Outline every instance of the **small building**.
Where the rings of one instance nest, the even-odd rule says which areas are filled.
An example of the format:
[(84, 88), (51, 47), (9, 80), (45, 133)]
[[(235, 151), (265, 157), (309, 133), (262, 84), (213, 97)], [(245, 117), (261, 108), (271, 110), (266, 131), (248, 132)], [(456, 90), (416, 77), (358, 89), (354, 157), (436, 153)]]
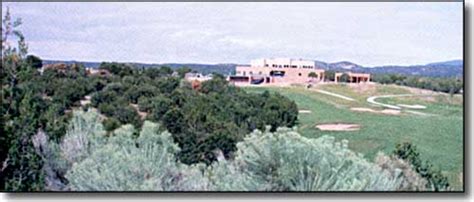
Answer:
[(109, 76), (111, 74), (108, 70), (104, 69), (90, 68), (86, 68), (86, 71), (88, 75), (94, 75), (103, 76), (101, 77)]
[(45, 71), (48, 70), (53, 70), (64, 73), (65, 72), (69, 70), (70, 68), (67, 64), (63, 63), (55, 63), (51, 64), (47, 64), (42, 66), (40, 70), (41, 74)]
[(369, 82), (370, 82), (370, 74), (366, 73), (357, 73), (347, 72), (341, 73), (343, 72), (337, 72), (339, 73), (335, 73), (335, 77), (334, 79), (335, 83), (341, 82), (340, 81), (341, 77), (343, 74), (347, 74), (348, 76), (348, 82), (351, 83), (359, 83), (364, 82), (362, 83)]
[(302, 84), (323, 82), (324, 78), (324, 70), (316, 67), (315, 61), (308, 60), (284, 58), (271, 58), (269, 59), (265, 58), (261, 59), (252, 60), (250, 66), (237, 66), (235, 74), (228, 77), (229, 82), (236, 84), (270, 84), (274, 83), (287, 84)]
[(209, 80), (213, 78), (213, 76), (211, 75), (204, 75), (200, 73), (193, 73), (189, 72), (191, 73), (186, 73), (184, 78), (186, 78), (184, 79), (191, 82), (193, 81), (197, 81), (201, 82)]

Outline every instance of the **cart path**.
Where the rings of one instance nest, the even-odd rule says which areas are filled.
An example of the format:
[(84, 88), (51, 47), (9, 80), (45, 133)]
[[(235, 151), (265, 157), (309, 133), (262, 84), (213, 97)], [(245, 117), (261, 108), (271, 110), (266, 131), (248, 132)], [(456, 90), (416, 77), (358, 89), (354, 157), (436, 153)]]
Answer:
[[(375, 101), (378, 98), (385, 98), (400, 97), (417, 96), (433, 96), (431, 95), (425, 95), (407, 94), (397, 94), (395, 95), (388, 95), (372, 96), (368, 98), (367, 97), (367, 102), (377, 105), (392, 109), (400, 110), (403, 108), (400, 106), (393, 105), (389, 104), (386, 104)], [(404, 107), (407, 108), (411, 108), (409, 107)]]
[(317, 92), (328, 95), (340, 98), (346, 100), (351, 101), (355, 101), (355, 99), (342, 95), (330, 92), (324, 90), (316, 89), (318, 90), (314, 90)]

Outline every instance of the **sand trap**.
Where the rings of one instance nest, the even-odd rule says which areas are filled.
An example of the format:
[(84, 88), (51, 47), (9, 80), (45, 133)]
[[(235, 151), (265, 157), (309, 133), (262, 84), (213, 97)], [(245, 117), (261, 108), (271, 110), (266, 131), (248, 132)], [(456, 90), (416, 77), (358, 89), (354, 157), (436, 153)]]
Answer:
[(388, 109), (386, 109), (379, 111), (373, 109), (367, 108), (351, 108), (352, 111), (363, 112), (367, 112), (381, 114), (396, 115), (400, 114), (400, 110)]
[(297, 112), (302, 113), (311, 113), (311, 111), (309, 110), (300, 110)]
[(397, 104), (397, 105), (405, 108), (414, 109), (426, 109), (426, 106), (420, 105), (411, 105), (401, 104)]
[(380, 113), (385, 114), (396, 115), (400, 114), (401, 111), (399, 110), (389, 109), (385, 109), (381, 111), (380, 112)]
[(352, 111), (365, 112), (378, 112), (374, 110), (369, 108), (351, 108)]
[(355, 84), (349, 83), (349, 85), (348, 86), (353, 90), (358, 93), (369, 94), (375, 94), (377, 90), (377, 86), (376, 84), (375, 86), (373, 82), (369, 82), (367, 83), (359, 83)]
[(340, 123), (331, 123), (327, 124), (322, 124), (316, 125), (316, 128), (323, 131), (356, 131), (360, 129), (360, 125), (356, 124)]

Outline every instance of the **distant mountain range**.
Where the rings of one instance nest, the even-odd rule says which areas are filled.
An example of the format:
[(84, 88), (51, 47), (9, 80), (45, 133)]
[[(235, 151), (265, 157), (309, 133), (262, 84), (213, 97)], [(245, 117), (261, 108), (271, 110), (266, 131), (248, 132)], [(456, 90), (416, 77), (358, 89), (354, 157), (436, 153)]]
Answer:
[(327, 63), (319, 61), (316, 61), (316, 65), (326, 70), (339, 71), (343, 72), (347, 71), (363, 73), (380, 74), (397, 74), (417, 76), (438, 77), (463, 77), (463, 60), (452, 60), (450, 61), (432, 63), (421, 65), (402, 66), (396, 65), (379, 66), (369, 67), (365, 67), (351, 62), (345, 61), (333, 63)]
[[(320, 61), (315, 61), (317, 66), (326, 70), (329, 70), (343, 72), (348, 71), (361, 73), (382, 74), (394, 74), (411, 75), (433, 77), (463, 77), (463, 60), (453, 60), (441, 62), (431, 63), (423, 65), (402, 66), (392, 65), (383, 66), (365, 67), (348, 61), (344, 61), (333, 63), (328, 63)], [(171, 63), (155, 64), (133, 63), (128, 63), (137, 67), (146, 68), (165, 66), (171, 67), (173, 69), (185, 66), (191, 68), (191, 69), (204, 74), (214, 73), (219, 73), (225, 75), (231, 74), (235, 71), (235, 67), (240, 64), (228, 63), (230, 64), (207, 64), (185, 63)], [(43, 64), (62, 63), (70, 64), (75, 63), (82, 63), (85, 67), (98, 68), (101, 62), (66, 61), (50, 60), (44, 60)]]

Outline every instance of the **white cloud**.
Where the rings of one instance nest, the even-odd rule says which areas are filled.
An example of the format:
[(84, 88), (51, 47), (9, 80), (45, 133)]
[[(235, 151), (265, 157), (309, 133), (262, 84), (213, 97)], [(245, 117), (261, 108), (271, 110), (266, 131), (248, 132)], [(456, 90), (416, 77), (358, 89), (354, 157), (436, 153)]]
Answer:
[(205, 62), (216, 63), (227, 62), (245, 63), (254, 58), (275, 56), (306, 58), (328, 61), (348, 60), (365, 65), (402, 64), (417, 64), (458, 58), (462, 58), (462, 3), (371, 3), (367, 2), (349, 3), (321, 3), (317, 2), (297, 3), (219, 3), (215, 2), (207, 3), (89, 3), (2, 3), (2, 10), (7, 6), (11, 7), (13, 15), (22, 17), (24, 22), (23, 30), (30, 43), (30, 49), (40, 56), (46, 58), (85, 60), (107, 60), (149, 62)]

